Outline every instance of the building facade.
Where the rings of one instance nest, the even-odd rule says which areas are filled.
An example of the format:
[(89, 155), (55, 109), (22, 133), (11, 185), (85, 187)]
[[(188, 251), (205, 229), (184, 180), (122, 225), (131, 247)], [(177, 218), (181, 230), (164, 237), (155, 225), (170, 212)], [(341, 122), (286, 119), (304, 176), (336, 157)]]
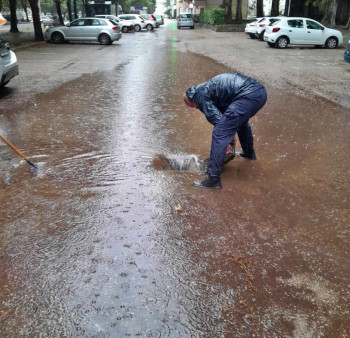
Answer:
[[(210, 10), (215, 8), (219, 8), (222, 4), (222, 0), (172, 0), (172, 17), (176, 18), (179, 14), (186, 13), (190, 13), (194, 15), (198, 15), (206, 10)], [(248, 10), (248, 0), (242, 0), (242, 18), (247, 20)], [(232, 0), (232, 13), (234, 19), (236, 11), (237, 0)]]

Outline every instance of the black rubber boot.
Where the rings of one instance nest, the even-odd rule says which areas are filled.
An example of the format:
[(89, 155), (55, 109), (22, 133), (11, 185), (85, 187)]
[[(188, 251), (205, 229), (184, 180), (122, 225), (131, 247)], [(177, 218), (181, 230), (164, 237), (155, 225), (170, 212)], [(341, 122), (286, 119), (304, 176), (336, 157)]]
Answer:
[(257, 159), (254, 149), (252, 151), (248, 152), (247, 153), (243, 152), (240, 153), (240, 157), (241, 157), (251, 160), (257, 160)]
[(202, 181), (194, 181), (192, 185), (197, 188), (203, 188), (216, 189), (220, 189), (222, 188), (221, 183), (221, 178), (220, 176), (212, 175), (207, 175), (206, 179)]

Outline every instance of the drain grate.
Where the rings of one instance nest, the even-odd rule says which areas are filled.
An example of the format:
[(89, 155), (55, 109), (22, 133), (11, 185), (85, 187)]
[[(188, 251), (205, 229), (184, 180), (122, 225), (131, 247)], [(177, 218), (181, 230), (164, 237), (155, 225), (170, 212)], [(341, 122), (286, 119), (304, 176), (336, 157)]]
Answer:
[(156, 170), (164, 170), (183, 171), (196, 172), (200, 171), (200, 166), (197, 155), (171, 155), (167, 156), (161, 155), (157, 155), (153, 161), (153, 165)]

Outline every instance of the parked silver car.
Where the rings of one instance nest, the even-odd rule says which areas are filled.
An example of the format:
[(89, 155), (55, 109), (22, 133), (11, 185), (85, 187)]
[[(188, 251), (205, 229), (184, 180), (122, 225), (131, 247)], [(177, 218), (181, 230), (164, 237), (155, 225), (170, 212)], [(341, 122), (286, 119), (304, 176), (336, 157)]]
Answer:
[(62, 43), (65, 41), (97, 41), (104, 45), (112, 44), (114, 41), (118, 41), (122, 36), (121, 30), (118, 22), (109, 19), (97, 18), (79, 18), (66, 25), (50, 28), (46, 32), (46, 40), (49, 42), (58, 43)]
[(15, 54), (10, 48), (9, 44), (7, 42), (0, 40), (0, 88), (4, 87), (9, 81), (19, 73), (19, 69), (16, 55)]
[(44, 16), (42, 18), (41, 17), (42, 23), (44, 27), (48, 26), (49, 27), (54, 26), (54, 22), (55, 22), (53, 18), (49, 16)]
[(177, 28), (180, 29), (183, 27), (189, 27), (192, 29), (194, 29), (194, 22), (192, 14), (180, 14), (177, 19)]

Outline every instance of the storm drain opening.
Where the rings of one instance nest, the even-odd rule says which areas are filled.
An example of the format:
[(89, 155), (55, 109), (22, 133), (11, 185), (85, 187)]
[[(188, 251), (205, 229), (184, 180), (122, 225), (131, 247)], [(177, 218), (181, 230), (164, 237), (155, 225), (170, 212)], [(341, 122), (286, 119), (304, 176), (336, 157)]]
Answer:
[(156, 170), (162, 170), (181, 171), (185, 171), (198, 173), (202, 169), (198, 159), (197, 155), (171, 155), (167, 156), (160, 154), (155, 157), (153, 161), (153, 165)]

